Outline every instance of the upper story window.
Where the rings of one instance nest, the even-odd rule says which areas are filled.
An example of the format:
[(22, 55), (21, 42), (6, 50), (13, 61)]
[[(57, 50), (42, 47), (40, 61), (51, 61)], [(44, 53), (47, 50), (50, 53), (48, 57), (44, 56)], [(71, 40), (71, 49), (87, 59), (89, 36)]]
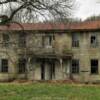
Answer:
[(8, 47), (9, 45), (9, 43), (10, 39), (9, 34), (3, 34), (2, 36), (3, 42), (3, 46)]
[(79, 60), (77, 59), (73, 59), (72, 61), (71, 72), (74, 74), (78, 74), (79, 72)]
[(91, 59), (91, 74), (97, 74), (98, 72), (98, 60), (96, 59)]
[(19, 36), (19, 47), (26, 47), (26, 33), (20, 33)]
[(47, 48), (52, 47), (52, 44), (54, 39), (54, 35), (46, 35), (42, 37), (42, 46)]
[(72, 47), (79, 47), (79, 34), (74, 34), (73, 32), (72, 37)]
[(98, 42), (97, 41), (97, 35), (91, 35), (90, 40), (90, 46), (93, 47), (97, 47), (98, 43), (97, 45)]

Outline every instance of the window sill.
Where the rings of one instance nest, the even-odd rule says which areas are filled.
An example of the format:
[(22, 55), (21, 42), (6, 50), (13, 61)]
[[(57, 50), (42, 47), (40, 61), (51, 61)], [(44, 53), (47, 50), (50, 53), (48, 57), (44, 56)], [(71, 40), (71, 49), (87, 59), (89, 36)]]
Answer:
[(98, 48), (100, 46), (95, 45), (97, 46), (94, 46), (90, 45), (90, 48)]
[(100, 47), (89, 47), (93, 49), (99, 48)]
[(9, 72), (0, 72), (0, 74), (9, 74)]
[(80, 49), (80, 47), (72, 47), (72, 49)]
[(54, 48), (51, 46), (45, 46), (45, 48)]
[(72, 48), (79, 48), (81, 46), (72, 46)]
[(100, 73), (97, 73), (93, 74), (89, 74), (92, 76), (100, 75), (98, 74)]
[(25, 73), (17, 73), (20, 74), (27, 74)]
[(73, 75), (80, 75), (80, 73), (70, 73)]

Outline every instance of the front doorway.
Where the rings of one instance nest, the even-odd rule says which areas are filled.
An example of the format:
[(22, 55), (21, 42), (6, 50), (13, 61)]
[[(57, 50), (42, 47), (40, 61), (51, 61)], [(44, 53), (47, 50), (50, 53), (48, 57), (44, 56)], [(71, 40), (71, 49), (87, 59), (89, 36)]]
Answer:
[(55, 78), (55, 61), (47, 59), (45, 59), (41, 61), (41, 66), (40, 64), (41, 70), (41, 80), (51, 80)]
[(44, 60), (41, 64), (41, 80), (45, 80), (45, 63)]
[(49, 69), (50, 73), (50, 80), (54, 79), (55, 77), (55, 62), (54, 61), (48, 64), (50, 64), (49, 68), (50, 66), (50, 71)]

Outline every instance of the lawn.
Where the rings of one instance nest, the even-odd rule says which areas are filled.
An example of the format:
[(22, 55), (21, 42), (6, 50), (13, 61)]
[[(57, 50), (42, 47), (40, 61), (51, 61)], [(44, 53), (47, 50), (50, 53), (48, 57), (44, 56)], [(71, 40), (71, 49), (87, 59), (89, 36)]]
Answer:
[(32, 83), (24, 84), (20, 83), (22, 84), (16, 83), (18, 84), (14, 83), (13, 84), (11, 83), (0, 83), (0, 100), (100, 100), (100, 88), (99, 84), (98, 86), (92, 86), (94, 85), (89, 86), (89, 85), (68, 84), (54, 83), (55, 84), (51, 83)]

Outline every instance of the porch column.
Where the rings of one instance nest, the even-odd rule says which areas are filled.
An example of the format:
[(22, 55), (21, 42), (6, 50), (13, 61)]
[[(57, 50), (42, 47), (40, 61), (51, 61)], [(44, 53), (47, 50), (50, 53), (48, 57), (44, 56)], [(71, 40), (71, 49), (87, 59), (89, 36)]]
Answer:
[(30, 63), (31, 57), (28, 57), (27, 60), (26, 69), (26, 73), (25, 74), (27, 79), (31, 78), (30, 77), (30, 65), (31, 67)]
[(61, 57), (60, 60), (59, 58), (61, 70), (62, 78), (64, 77), (63, 70), (63, 61)]

